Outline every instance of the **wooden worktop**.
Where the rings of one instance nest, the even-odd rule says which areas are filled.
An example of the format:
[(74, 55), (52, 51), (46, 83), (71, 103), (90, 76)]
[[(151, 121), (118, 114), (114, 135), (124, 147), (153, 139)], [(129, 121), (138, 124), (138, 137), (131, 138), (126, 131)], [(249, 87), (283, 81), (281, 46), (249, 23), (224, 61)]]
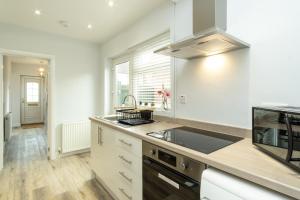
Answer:
[(183, 125), (169, 122), (158, 122), (150, 124), (130, 127), (123, 127), (104, 119), (92, 117), (90, 119), (104, 124), (141, 139), (145, 141), (149, 142), (199, 161), (223, 171), (237, 176), (265, 187), (297, 199), (300, 199), (300, 174), (292, 170), (286, 166), (258, 150), (252, 143), (250, 138), (246, 138), (238, 142), (228, 146), (209, 154), (206, 154), (196, 151), (174, 144), (158, 139), (146, 135), (146, 133), (168, 129), (182, 126)]

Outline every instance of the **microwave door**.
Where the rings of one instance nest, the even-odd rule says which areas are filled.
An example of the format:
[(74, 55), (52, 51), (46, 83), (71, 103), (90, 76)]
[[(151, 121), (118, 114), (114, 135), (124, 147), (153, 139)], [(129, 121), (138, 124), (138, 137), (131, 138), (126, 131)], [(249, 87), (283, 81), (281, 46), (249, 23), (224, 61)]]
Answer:
[(288, 151), (286, 159), (287, 162), (294, 161), (300, 161), (300, 158), (293, 158), (294, 144), (294, 138), (296, 141), (296, 138), (294, 136), (294, 132), (292, 128), (292, 124), (291, 121), (292, 121), (289, 116), (287, 113), (285, 118), (288, 134)]

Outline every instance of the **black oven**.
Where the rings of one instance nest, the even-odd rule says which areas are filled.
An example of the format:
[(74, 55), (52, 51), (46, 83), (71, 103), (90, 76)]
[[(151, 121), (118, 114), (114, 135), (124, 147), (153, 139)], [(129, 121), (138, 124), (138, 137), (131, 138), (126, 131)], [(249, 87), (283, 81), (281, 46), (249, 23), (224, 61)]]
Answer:
[(260, 149), (274, 158), (284, 163), (300, 173), (300, 108), (292, 107), (273, 107), (269, 108), (261, 107), (253, 107), (252, 112), (252, 125), (253, 123), (252, 132), (252, 138), (253, 144), (259, 147)]
[(200, 200), (200, 183), (202, 171), (206, 168), (206, 165), (165, 149), (159, 147), (155, 145), (145, 142), (143, 142), (143, 200), (188, 200)]

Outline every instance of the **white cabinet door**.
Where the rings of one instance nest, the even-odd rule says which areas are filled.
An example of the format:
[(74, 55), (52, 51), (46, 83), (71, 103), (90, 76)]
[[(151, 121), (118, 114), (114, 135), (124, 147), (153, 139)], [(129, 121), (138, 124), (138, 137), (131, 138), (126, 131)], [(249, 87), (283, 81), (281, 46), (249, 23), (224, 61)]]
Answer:
[(115, 177), (113, 176), (112, 175), (115, 170), (115, 163), (116, 151), (114, 151), (115, 135), (115, 131), (112, 129), (98, 122), (92, 122), (91, 133), (92, 131), (91, 152), (91, 167), (92, 169), (96, 174), (106, 185), (107, 186), (112, 189), (115, 185), (114, 183)]
[(92, 122), (91, 130), (92, 134), (91, 149), (91, 168), (96, 174), (105, 184), (119, 199), (130, 200), (138, 200), (142, 199), (142, 142), (141, 140), (128, 135), (111, 128), (98, 122)]
[(115, 179), (112, 175), (113, 170), (114, 172), (115, 166), (115, 161), (116, 153), (114, 149), (115, 135), (115, 131), (112, 129), (108, 127), (101, 124), (100, 124), (99, 128), (100, 138), (99, 136), (100, 149), (99, 153), (101, 156), (101, 158), (96, 158), (98, 162), (97, 161), (97, 166), (100, 170), (99, 169), (100, 174), (99, 175), (107, 185), (110, 188), (114, 186), (114, 179)]
[(99, 125), (101, 124), (94, 122), (92, 122), (91, 125), (91, 160), (90, 162), (91, 168), (99, 177), (99, 172), (101, 169), (99, 166), (98, 162), (103, 159), (103, 153), (101, 153), (103, 148), (103, 146), (101, 150), (100, 142), (100, 138)]

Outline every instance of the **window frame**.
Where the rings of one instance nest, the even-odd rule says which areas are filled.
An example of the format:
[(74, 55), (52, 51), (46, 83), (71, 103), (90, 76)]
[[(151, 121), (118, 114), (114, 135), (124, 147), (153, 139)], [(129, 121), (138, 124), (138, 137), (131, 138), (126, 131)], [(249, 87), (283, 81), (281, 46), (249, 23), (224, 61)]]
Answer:
[(131, 95), (132, 91), (132, 65), (131, 67), (132, 60), (132, 56), (129, 54), (118, 57), (112, 60), (112, 80), (112, 100), (113, 102), (112, 107), (113, 111), (114, 109), (117, 105), (117, 99), (116, 84), (116, 65), (118, 65), (124, 63), (129, 62), (129, 92)]
[[(26, 93), (25, 91), (26, 96), (25, 97), (25, 101), (28, 103), (40, 103), (40, 84), (37, 82), (27, 82), (25, 88), (26, 86)], [(29, 94), (28, 91), (29, 88), (27, 87), (29, 87), (28, 84), (35, 84), (37, 85), (37, 89), (36, 91), (38, 92), (37, 95)], [(34, 102), (33, 97), (37, 97), (37, 100), (35, 101)], [(29, 96), (30, 97), (32, 98), (30, 102), (29, 100)], [(31, 89), (32, 91), (32, 86)]]
[[(116, 106), (117, 101), (116, 84), (116, 73), (115, 66), (122, 63), (129, 62), (129, 94), (133, 94), (133, 63), (134, 55), (137, 50), (142, 49), (148, 44), (153, 42), (164, 35), (168, 34), (171, 42), (171, 38), (170, 33), (171, 32), (167, 31), (152, 38), (133, 47), (128, 49), (126, 53), (122, 54), (111, 59), (111, 68), (112, 74), (111, 78), (112, 92), (111, 99), (113, 103), (111, 105), (112, 111), (114, 111)], [(175, 63), (175, 59), (171, 56), (170, 63), (170, 83), (171, 87), (170, 89), (171, 95), (170, 100), (171, 104), (171, 108), (168, 111), (157, 109), (154, 112), (154, 114), (163, 116), (174, 117), (175, 109), (175, 98), (175, 67), (174, 69)]]

